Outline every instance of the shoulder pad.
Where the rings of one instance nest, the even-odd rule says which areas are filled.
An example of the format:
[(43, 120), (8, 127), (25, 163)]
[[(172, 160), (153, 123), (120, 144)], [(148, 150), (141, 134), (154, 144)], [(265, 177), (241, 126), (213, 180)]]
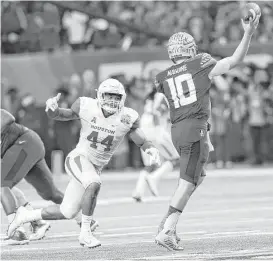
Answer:
[(138, 112), (137, 112), (133, 109), (132, 108), (124, 107), (124, 109), (123, 113), (121, 117), (121, 122), (127, 125), (131, 125), (137, 120), (139, 116)]
[(212, 58), (210, 54), (206, 53), (202, 53), (201, 56), (200, 66), (203, 68), (211, 65), (216, 63), (216, 60), (213, 58)]

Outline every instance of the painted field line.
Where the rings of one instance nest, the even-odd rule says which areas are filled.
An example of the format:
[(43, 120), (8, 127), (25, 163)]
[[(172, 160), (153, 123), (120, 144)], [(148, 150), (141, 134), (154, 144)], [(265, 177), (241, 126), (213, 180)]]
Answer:
[[(180, 253), (175, 253), (171, 255), (166, 255), (156, 256), (144, 257), (140, 259), (145, 260), (179, 260), (179, 258), (185, 258), (188, 260), (200, 260), (200, 258), (205, 258), (203, 259), (208, 260), (208, 258), (213, 258), (213, 259), (217, 258), (221, 259), (226, 258), (232, 258), (232, 261), (236, 260), (231, 257), (239, 257), (243, 255), (245, 257), (252, 256), (254, 255), (258, 257), (259, 256), (269, 255), (273, 254), (273, 249), (271, 248), (267, 248), (269, 249), (259, 250), (252, 249), (246, 250), (239, 250), (231, 251), (220, 253), (202, 253), (200, 254), (196, 253), (194, 254), (190, 253), (186, 254)], [(133, 260), (137, 260), (139, 258), (133, 258)], [(271, 259), (264, 259), (267, 260), (273, 260)], [(239, 259), (237, 260), (241, 260), (243, 259)], [(256, 260), (258, 259), (253, 259)]]
[[(199, 215), (208, 214), (221, 214), (233, 212), (238, 213), (253, 211), (253, 212), (265, 210), (273, 210), (273, 207), (260, 207), (256, 206), (258, 207), (248, 208), (231, 208), (222, 210), (218, 210), (192, 211), (187, 211), (186, 214), (188, 216), (193, 215), (197, 215), (201, 217), (199, 218), (203, 218)], [(128, 220), (132, 219), (151, 218), (162, 217), (162, 214), (151, 214), (147, 215), (138, 215), (130, 216), (110, 217), (102, 218), (99, 220), (107, 221), (124, 220), (124, 219)]]
[[(76, 249), (83, 248), (79, 245), (73, 245), (75, 244), (68, 246), (52, 246), (32, 248), (24, 248), (26, 247), (16, 248), (10, 246), (10, 249), (2, 249), (2, 254), (16, 252), (43, 251), (48, 250), (46, 251), (54, 250), (71, 251), (71, 249)], [(206, 236), (190, 238), (186, 239), (182, 239), (182, 241), (190, 241), (208, 239), (228, 238), (235, 237), (255, 236), (260, 235), (260, 236), (265, 235), (273, 235), (273, 231), (272, 233), (262, 232), (254, 232), (256, 233), (242, 234), (223, 235), (221, 236)], [(111, 242), (103, 244), (103, 246), (110, 246), (121, 245), (132, 244), (147, 243), (151, 243), (155, 241), (153, 240), (146, 240), (140, 239), (142, 240), (133, 241), (115, 242)]]
[[(257, 211), (264, 210), (273, 209), (273, 207), (265, 207), (263, 208), (256, 208), (236, 209), (232, 209), (220, 211), (208, 211), (192, 212), (188, 212), (186, 213), (187, 217), (184, 219), (184, 224), (195, 225), (202, 225), (211, 224), (212, 220), (207, 218), (202, 217), (203, 214), (217, 214), (235, 212), (237, 213), (242, 212)], [(99, 220), (102, 222), (108, 222), (132, 219), (148, 219), (161, 218), (162, 216), (163, 215), (155, 214), (149, 214), (151, 215), (146, 215), (126, 216), (116, 217), (100, 218)], [(227, 220), (218, 220), (217, 216), (213, 220), (214, 224), (219, 224), (226, 223), (232, 224), (241, 223), (262, 222), (272, 222), (273, 218), (258, 218), (254, 219), (252, 218), (240, 220), (230, 220), (227, 222)], [(200, 216), (200, 218), (194, 219), (189, 219), (188, 215), (194, 215), (192, 214)], [(71, 220), (63, 220), (61, 221), (57, 221), (60, 222), (71, 222)], [(5, 224), (1, 224), (1, 226), (6, 227), (7, 223)], [(114, 229), (119, 230), (119, 228), (116, 228), (111, 230), (116, 230)], [(200, 222), (200, 219), (204, 221), (205, 222)], [(130, 228), (128, 225), (128, 229)], [(122, 229), (126, 229), (125, 227)]]
[[(76, 245), (72, 244), (74, 245), (58, 246), (51, 246), (26, 248), (27, 247), (17, 248), (12, 247), (9, 249), (1, 249), (1, 253), (11, 253), (12, 255), (12, 252), (28, 252), (32, 251), (37, 252), (37, 251), (56, 250), (61, 250), (64, 252), (70, 252), (72, 248), (73, 249), (83, 249), (81, 248), (83, 247), (78, 244)], [(149, 243), (154, 242), (154, 240), (133, 240), (135, 241), (117, 242), (103, 243), (103, 246), (115, 246), (129, 244)]]
[[(186, 241), (184, 242), (191, 241), (209, 239), (230, 238), (237, 237), (254, 236), (273, 235), (273, 232), (248, 231), (240, 231), (236, 232), (236, 231), (230, 234), (221, 234), (217, 233), (204, 235), (202, 236), (187, 238), (182, 238), (181, 241)], [(134, 241), (127, 241), (127, 240), (123, 242), (109, 242), (102, 245), (106, 246), (122, 245), (138, 243), (150, 242), (154, 242), (154, 240), (146, 240), (140, 239), (142, 240)], [(79, 248), (80, 246), (73, 245), (71, 246), (61, 246), (63, 247), (57, 246), (48, 246), (48, 248), (40, 247), (28, 249), (29, 251), (33, 250), (33, 251), (45, 249), (53, 249), (51, 250), (58, 249), (66, 249), (75, 248)], [(123, 234), (103, 235), (99, 236), (102, 237), (107, 238), (112, 237), (126, 237), (130, 235), (135, 235), (152, 234), (152, 232), (147, 232), (145, 233), (131, 233)], [(26, 248), (21, 248), (16, 250), (13, 246), (9, 246), (12, 247), (11, 252), (12, 251), (27, 251)], [(68, 237), (77, 236), (76, 235), (70, 234), (66, 236)], [(49, 237), (51, 238), (47, 237), (48, 239), (53, 238), (53, 236)], [(61, 235), (63, 236), (61, 237), (65, 237), (65, 235)], [(40, 244), (43, 241), (39, 241)], [(4, 252), (5, 250), (1, 251)], [(3, 246), (5, 245), (0, 245)]]

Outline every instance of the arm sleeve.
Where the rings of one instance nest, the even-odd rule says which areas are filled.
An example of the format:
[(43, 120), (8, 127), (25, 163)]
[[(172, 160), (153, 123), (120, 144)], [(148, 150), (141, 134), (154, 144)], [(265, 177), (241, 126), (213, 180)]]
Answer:
[(79, 116), (80, 112), (80, 107), (81, 101), (79, 97), (73, 104), (72, 103), (71, 109), (75, 114)]

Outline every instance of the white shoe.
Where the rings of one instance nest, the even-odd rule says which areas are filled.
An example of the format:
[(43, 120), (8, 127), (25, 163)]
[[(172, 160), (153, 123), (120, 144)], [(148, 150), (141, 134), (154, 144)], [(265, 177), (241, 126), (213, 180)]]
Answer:
[(79, 241), (80, 245), (85, 246), (89, 248), (93, 248), (101, 246), (101, 244), (99, 240), (95, 238), (90, 230), (89, 231), (81, 232), (79, 237)]
[(24, 245), (29, 243), (29, 239), (25, 230), (23, 227), (20, 227), (16, 229), (12, 236), (13, 237), (7, 238), (4, 240), (6, 245)]
[(165, 231), (164, 229), (160, 232), (159, 232), (155, 239), (156, 244), (157, 244), (166, 248), (171, 251), (172, 250), (174, 250), (179, 251), (184, 249), (180, 246), (178, 244), (176, 235), (174, 231)]
[(144, 195), (147, 182), (146, 181), (147, 172), (145, 171), (141, 171), (138, 178), (136, 185), (135, 191), (133, 193), (132, 198), (136, 200), (137, 202), (141, 202), (142, 200), (143, 195)]
[(25, 207), (21, 206), (22, 207), (19, 207), (12, 222), (9, 224), (8, 231), (7, 230), (8, 237), (12, 237), (12, 236), (17, 228), (21, 226), (23, 224), (29, 222), (28, 217), (27, 215), (28, 211)]
[(45, 220), (41, 220), (39, 221), (35, 221), (31, 222), (32, 233), (29, 238), (30, 238), (30, 241), (40, 240), (40, 239), (44, 238), (46, 233), (49, 229), (50, 228), (50, 224), (49, 223), (44, 221)]
[(159, 194), (157, 180), (153, 175), (147, 175), (146, 177), (146, 181), (148, 185), (148, 187), (153, 195), (157, 197)]

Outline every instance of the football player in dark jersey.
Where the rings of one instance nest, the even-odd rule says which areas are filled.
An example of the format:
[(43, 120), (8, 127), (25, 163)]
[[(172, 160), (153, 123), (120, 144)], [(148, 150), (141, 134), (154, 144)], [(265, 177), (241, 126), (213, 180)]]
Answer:
[(168, 43), (168, 53), (170, 58), (174, 64), (159, 74), (155, 77), (155, 83), (157, 90), (165, 95), (170, 105), (170, 114), (172, 126), (171, 130), (173, 143), (180, 156), (180, 177), (178, 186), (171, 200), (168, 212), (163, 219), (160, 225), (155, 241), (159, 244), (171, 250), (180, 250), (176, 234), (176, 227), (178, 220), (190, 197), (203, 180), (205, 176), (204, 165), (208, 159), (209, 151), (207, 132), (208, 120), (211, 112), (211, 108), (209, 91), (212, 78), (225, 73), (239, 64), (244, 58), (247, 53), (252, 36), (259, 23), (260, 15), (257, 15), (254, 20), (251, 17), (249, 23), (242, 21), (244, 31), (244, 35), (240, 43), (232, 56), (217, 61), (206, 53), (202, 53), (198, 54), (194, 38), (189, 34), (182, 32), (177, 33), (171, 36)]
[[(41, 139), (34, 131), (27, 128), (22, 125), (15, 123), (15, 119), (10, 113), (5, 110), (1, 109), (1, 201), (4, 210), (8, 218), (10, 224), (14, 218), (17, 207), (22, 206), (22, 205), (29, 209), (31, 208), (30, 204), (26, 200), (22, 191), (15, 187), (22, 179), (24, 179), (33, 186), (41, 197), (46, 200), (50, 200), (59, 205), (63, 200), (64, 195), (55, 185), (53, 181), (53, 177), (44, 159), (45, 153), (44, 145)], [(30, 240), (37, 240), (42, 238), (49, 227), (49, 224), (43, 221), (36, 221), (31, 223), (33, 233), (30, 237)], [(13, 244), (17, 243), (20, 244), (26, 243), (28, 239), (24, 230), (21, 226), (15, 232), (10, 238)], [(97, 225), (97, 222), (93, 220), (91, 224), (91, 230), (95, 229)], [(80, 225), (81, 219), (81, 213), (75, 218), (78, 224)]]

